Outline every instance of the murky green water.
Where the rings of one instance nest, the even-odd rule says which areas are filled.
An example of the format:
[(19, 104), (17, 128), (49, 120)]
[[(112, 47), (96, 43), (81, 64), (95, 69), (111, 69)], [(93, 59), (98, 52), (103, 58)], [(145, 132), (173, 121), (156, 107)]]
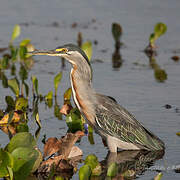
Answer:
[[(180, 15), (179, 11), (180, 5), (178, 0), (169, 1), (167, 0), (146, 0), (132, 1), (128, 0), (100, 1), (85, 1), (81, 0), (71, 1), (43, 1), (3, 0), (0, 6), (0, 47), (7, 46), (14, 23), (22, 25), (22, 33), (20, 39), (30, 38), (37, 49), (50, 49), (63, 44), (71, 42), (76, 43), (77, 33), (81, 30), (84, 40), (98, 41), (98, 45), (93, 45), (93, 59), (102, 59), (103, 63), (94, 62), (92, 65), (94, 74), (93, 86), (99, 92), (113, 97), (122, 105), (135, 115), (135, 117), (164, 141), (166, 145), (166, 150), (163, 159), (156, 161), (154, 165), (140, 176), (139, 179), (150, 179), (157, 174), (156, 169), (163, 171), (163, 179), (179, 179), (179, 174), (174, 172), (175, 168), (180, 166), (180, 138), (176, 136), (176, 132), (180, 131), (180, 99), (179, 101), (180, 93), (180, 63), (172, 61), (171, 57), (175, 55), (174, 50), (180, 54), (180, 42), (179, 33), (180, 25), (178, 22)], [(168, 32), (157, 41), (158, 51), (156, 62), (165, 70), (168, 75), (168, 79), (163, 83), (157, 82), (154, 77), (154, 72), (149, 65), (149, 60), (142, 51), (146, 47), (150, 33), (152, 32), (155, 24), (160, 21), (165, 23), (168, 28)], [(39, 81), (39, 91), (43, 94), (47, 94), (53, 87), (53, 77), (61, 68), (61, 63), (60, 59), (51, 57), (36, 57), (36, 63), (30, 74), (36, 75)], [(39, 108), (40, 118), (42, 121), (42, 126), (40, 141), (44, 134), (48, 137), (59, 137), (65, 134), (67, 130), (66, 123), (55, 118), (53, 114), (53, 109), (46, 108), (44, 104), (40, 104)], [(114, 70), (112, 67), (112, 54), (114, 50), (114, 41), (111, 34), (111, 25), (114, 21), (121, 24), (123, 31), (122, 41), (124, 45), (121, 51), (123, 62), (122, 66), (118, 69)], [(88, 143), (87, 137), (83, 137), (79, 145), (84, 153), (84, 157), (91, 153), (96, 154), (100, 161), (106, 157), (108, 151), (104, 148), (99, 136), (95, 134), (95, 146)], [(58, 103), (63, 105), (63, 92), (70, 86), (69, 79), (69, 75), (70, 65), (66, 64), (63, 74), (63, 78), (60, 85)], [(4, 95), (13, 95), (9, 89), (4, 89), (0, 84), (0, 103), (1, 109), (5, 108)], [(0, 131), (0, 144), (4, 145), (8, 143), (8, 137)], [(37, 127), (36, 122), (29, 122), (32, 133)], [(172, 104), (172, 109), (165, 109), (164, 104)], [(72, 24), (76, 22), (78, 27), (72, 28)], [(77, 174), (72, 179), (78, 179)], [(52, 25), (56, 21), (58, 25)], [(40, 148), (43, 146), (39, 141)], [(134, 65), (135, 62), (140, 65)]]

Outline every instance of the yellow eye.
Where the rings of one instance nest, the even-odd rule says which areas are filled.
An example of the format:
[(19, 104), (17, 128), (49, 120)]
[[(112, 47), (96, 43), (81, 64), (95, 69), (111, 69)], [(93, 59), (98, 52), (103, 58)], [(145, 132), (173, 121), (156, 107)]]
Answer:
[(58, 52), (64, 52), (65, 53), (69, 50), (65, 48), (57, 48), (59, 49), (54, 50)]

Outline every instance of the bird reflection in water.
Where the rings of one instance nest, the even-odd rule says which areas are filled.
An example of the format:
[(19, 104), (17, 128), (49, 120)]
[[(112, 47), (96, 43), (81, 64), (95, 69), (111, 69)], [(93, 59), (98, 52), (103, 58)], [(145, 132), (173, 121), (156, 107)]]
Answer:
[(153, 165), (155, 161), (160, 159), (163, 157), (164, 153), (163, 149), (162, 151), (123, 151), (116, 153), (108, 153), (106, 159), (101, 162), (104, 168), (103, 175), (100, 177), (106, 177), (108, 168), (113, 162), (117, 163), (118, 170), (117, 174), (113, 179), (113, 180), (120, 179), (124, 177), (128, 178), (136, 178), (136, 177), (141, 175)]

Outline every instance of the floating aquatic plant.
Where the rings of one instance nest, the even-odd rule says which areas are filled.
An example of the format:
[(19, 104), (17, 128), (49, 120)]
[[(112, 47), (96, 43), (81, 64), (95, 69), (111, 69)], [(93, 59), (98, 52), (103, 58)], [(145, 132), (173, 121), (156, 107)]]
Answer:
[(57, 96), (57, 92), (59, 84), (62, 78), (62, 72), (61, 72), (57, 74), (54, 79), (54, 84), (55, 92), (55, 96)]
[(154, 32), (150, 35), (149, 39), (149, 43), (147, 47), (146, 47), (144, 51), (145, 51), (145, 52), (148, 56), (152, 56), (153, 54), (156, 55), (156, 47), (155, 43), (157, 39), (161, 36), (166, 33), (167, 29), (167, 27), (164, 23), (160, 22), (156, 24), (154, 28)]
[(19, 25), (17, 23), (14, 27), (11, 38), (10, 43), (11, 46), (13, 42), (20, 34), (21, 32), (21, 29)]
[(120, 49), (122, 44), (120, 41), (122, 34), (122, 29), (121, 25), (117, 23), (113, 23), (112, 26), (112, 34), (115, 41), (115, 49), (113, 54), (112, 55), (112, 64), (113, 68), (117, 69), (118, 68), (122, 65), (122, 58), (120, 53)]
[(42, 156), (40, 151), (38, 151), (36, 147), (35, 149), (36, 143), (33, 137), (30, 133), (26, 132), (20, 132), (22, 133), (17, 133), (10, 141), (4, 149), (0, 149), (0, 178), (9, 176), (11, 179), (20, 180), (26, 179), (28, 175), (36, 170), (39, 166), (42, 160)]

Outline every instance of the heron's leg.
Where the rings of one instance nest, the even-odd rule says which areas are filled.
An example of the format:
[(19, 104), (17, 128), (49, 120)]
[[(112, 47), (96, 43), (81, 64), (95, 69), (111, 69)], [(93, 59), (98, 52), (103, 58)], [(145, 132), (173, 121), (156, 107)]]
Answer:
[(109, 148), (110, 152), (117, 152), (117, 144), (115, 139), (113, 138), (115, 137), (108, 136), (107, 139), (107, 144)]

